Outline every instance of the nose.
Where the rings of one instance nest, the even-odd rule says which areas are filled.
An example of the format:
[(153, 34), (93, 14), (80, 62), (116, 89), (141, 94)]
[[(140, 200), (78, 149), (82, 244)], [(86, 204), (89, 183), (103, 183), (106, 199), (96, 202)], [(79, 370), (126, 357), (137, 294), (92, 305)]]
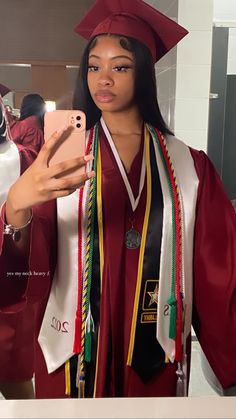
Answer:
[(98, 80), (99, 84), (99, 85), (104, 86), (111, 86), (115, 83), (114, 82), (112, 77), (108, 71), (104, 71), (100, 73), (99, 82)]

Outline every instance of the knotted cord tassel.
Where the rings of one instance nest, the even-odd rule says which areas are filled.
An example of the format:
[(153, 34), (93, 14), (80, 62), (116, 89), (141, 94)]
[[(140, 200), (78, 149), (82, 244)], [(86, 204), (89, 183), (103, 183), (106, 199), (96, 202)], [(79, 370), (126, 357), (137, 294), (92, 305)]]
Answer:
[(169, 331), (169, 338), (171, 339), (175, 339), (176, 337), (176, 324), (177, 312), (176, 299), (174, 295), (173, 295), (171, 296), (170, 297), (168, 301), (167, 301), (170, 307), (170, 312)]
[(76, 385), (78, 389), (78, 398), (85, 398), (85, 374), (83, 362), (81, 364), (81, 357), (79, 354), (78, 359), (77, 370)]
[(176, 394), (177, 397), (185, 397), (186, 395), (186, 378), (185, 374), (183, 370), (182, 363), (178, 362), (178, 367), (176, 372), (177, 376)]
[(86, 332), (85, 337), (85, 361), (87, 362), (91, 362), (91, 358), (92, 342), (92, 333), (94, 333), (94, 323), (93, 318), (91, 314), (91, 309), (89, 304), (89, 311), (86, 319), (85, 328)]
[(78, 390), (78, 398), (85, 398), (85, 376), (84, 374), (80, 376)]

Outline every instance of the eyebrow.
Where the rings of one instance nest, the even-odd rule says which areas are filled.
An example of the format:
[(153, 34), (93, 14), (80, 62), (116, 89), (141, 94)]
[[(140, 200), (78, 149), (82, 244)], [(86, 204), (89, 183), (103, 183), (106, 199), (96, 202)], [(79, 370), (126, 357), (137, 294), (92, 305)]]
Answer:
[[(120, 56), (115, 56), (111, 58), (111, 60), (120, 59), (127, 59), (132, 62), (133, 62), (133, 59), (125, 55), (118, 55)], [(91, 58), (101, 59), (102, 58), (94, 54), (92, 54), (89, 56), (89, 60)]]

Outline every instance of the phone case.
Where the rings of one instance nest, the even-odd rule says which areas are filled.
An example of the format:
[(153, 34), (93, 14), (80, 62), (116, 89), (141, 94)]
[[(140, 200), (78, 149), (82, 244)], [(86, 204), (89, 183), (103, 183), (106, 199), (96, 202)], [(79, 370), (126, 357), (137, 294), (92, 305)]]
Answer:
[[(49, 166), (54, 165), (63, 161), (72, 159), (76, 157), (84, 156), (85, 152), (86, 121), (85, 115), (82, 111), (76, 110), (58, 110), (50, 112), (46, 112), (44, 120), (44, 129), (45, 141), (47, 141), (53, 134), (68, 125), (68, 130), (63, 133), (61, 138), (58, 142), (52, 155), (49, 161)], [(63, 178), (73, 177), (85, 172), (85, 166), (82, 167), (62, 175)]]

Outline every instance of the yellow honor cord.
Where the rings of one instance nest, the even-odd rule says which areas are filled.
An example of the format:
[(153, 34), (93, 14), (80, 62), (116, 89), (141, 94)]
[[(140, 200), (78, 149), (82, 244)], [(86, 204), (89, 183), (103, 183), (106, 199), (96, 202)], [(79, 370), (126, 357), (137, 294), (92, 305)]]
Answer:
[(69, 360), (65, 362), (65, 393), (67, 396), (71, 396), (71, 390), (70, 373), (70, 360)]
[(150, 152), (150, 135), (146, 126), (145, 128), (145, 158), (146, 162), (147, 194), (147, 199), (144, 220), (142, 232), (142, 237), (141, 241), (139, 258), (137, 280), (133, 312), (131, 329), (129, 346), (127, 364), (129, 366), (131, 366), (132, 362), (134, 346), (136, 326), (137, 322), (138, 307), (140, 295), (141, 286), (142, 282), (143, 264), (147, 233), (151, 204), (151, 194), (152, 182), (151, 175)]
[(103, 235), (103, 224), (102, 203), (102, 174), (101, 159), (100, 142), (98, 145), (98, 151), (97, 172), (97, 214), (98, 224), (99, 242), (100, 262), (100, 273), (101, 281), (102, 283), (102, 278), (104, 263), (104, 256)]

